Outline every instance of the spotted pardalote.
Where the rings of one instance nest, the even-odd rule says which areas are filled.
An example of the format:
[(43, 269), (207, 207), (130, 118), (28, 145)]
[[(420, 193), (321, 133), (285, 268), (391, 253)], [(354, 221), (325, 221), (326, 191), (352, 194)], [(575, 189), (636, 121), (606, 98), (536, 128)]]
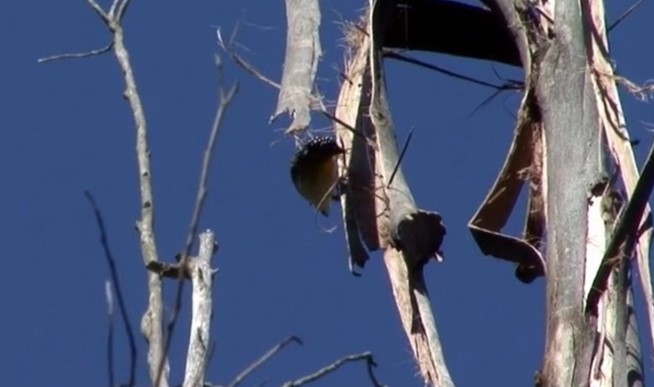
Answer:
[(324, 216), (328, 216), (331, 199), (338, 198), (339, 182), (337, 159), (344, 151), (333, 138), (325, 136), (311, 138), (299, 147), (292, 159), (290, 172), (293, 184), (302, 197), (309, 201), (311, 205), (317, 208)]

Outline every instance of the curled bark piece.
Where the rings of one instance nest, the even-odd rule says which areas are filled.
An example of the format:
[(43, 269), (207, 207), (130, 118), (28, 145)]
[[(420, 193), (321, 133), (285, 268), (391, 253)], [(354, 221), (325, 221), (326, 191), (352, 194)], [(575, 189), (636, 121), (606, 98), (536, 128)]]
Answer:
[(349, 269), (354, 273), (355, 267), (363, 268), (369, 256), (362, 242), (372, 251), (376, 250), (380, 247), (379, 235), (377, 231), (377, 209), (375, 193), (375, 166), (374, 129), (366, 113), (369, 106), (370, 92), (369, 58), (370, 40), (364, 33), (353, 27), (347, 32), (352, 52), (344, 73), (344, 81), (341, 87), (334, 118), (334, 129), (340, 145), (346, 151), (343, 157), (339, 159), (339, 176), (345, 176), (344, 189), (341, 198), (346, 236), (349, 252)]
[[(542, 159), (543, 151), (541, 122), (530, 89), (523, 100), (520, 117), (511, 146), (503, 167), (489, 193), (468, 225), (473, 236), (479, 247), (484, 254), (517, 263), (516, 276), (521, 282), (528, 283), (545, 274), (545, 263), (539, 249), (545, 228), (544, 202), (542, 196)], [(521, 188), (525, 181), (529, 181), (529, 204), (524, 237), (520, 238), (501, 233), (502, 228), (506, 225), (519, 196)]]
[(414, 0), (398, 8), (385, 33), (384, 47), (443, 53), (461, 57), (466, 57), (493, 61), (515, 66), (521, 66), (520, 55), (509, 29), (501, 14), (479, 7), (454, 1), (442, 0)]

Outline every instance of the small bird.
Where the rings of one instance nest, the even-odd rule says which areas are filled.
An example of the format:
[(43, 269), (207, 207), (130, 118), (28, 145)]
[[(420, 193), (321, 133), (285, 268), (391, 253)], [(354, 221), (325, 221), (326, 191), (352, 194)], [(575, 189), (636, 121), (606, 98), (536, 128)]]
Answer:
[(291, 178), (297, 191), (326, 217), (329, 213), (330, 201), (338, 198), (339, 184), (337, 157), (344, 152), (332, 137), (321, 136), (312, 138), (300, 146), (291, 161)]

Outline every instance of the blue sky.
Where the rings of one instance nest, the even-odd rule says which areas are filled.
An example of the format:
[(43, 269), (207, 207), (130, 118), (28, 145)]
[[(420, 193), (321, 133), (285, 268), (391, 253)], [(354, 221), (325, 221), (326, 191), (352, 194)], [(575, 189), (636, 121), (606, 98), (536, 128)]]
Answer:
[[(90, 188), (101, 206), (121, 275), (130, 318), (136, 330), (146, 303), (145, 275), (134, 227), (139, 211), (134, 129), (131, 112), (122, 97), (123, 79), (113, 55), (37, 65), (38, 57), (102, 47), (110, 41), (105, 27), (83, 0), (61, 2), (28, 0), (8, 2), (0, 19), (1, 104), (0, 179), (3, 183), (0, 224), (5, 259), (2, 310), (0, 373), (8, 386), (89, 386), (106, 384), (105, 336), (107, 327), (104, 281), (109, 277), (93, 217), (82, 191)], [(383, 264), (376, 253), (360, 279), (349, 275), (339, 212), (320, 224), (340, 226), (329, 235), (317, 227), (312, 209), (295, 193), (288, 174), (293, 142), (281, 136), (283, 122), (267, 125), (276, 103), (276, 91), (248, 75), (223, 56), (227, 80), (241, 80), (241, 90), (227, 116), (218, 143), (202, 227), (215, 229), (221, 248), (214, 262), (221, 272), (216, 276), (213, 330), (216, 348), (206, 379), (215, 383), (226, 383), (268, 348), (292, 333), (305, 341), (303, 347), (289, 347), (251, 377), (247, 385), (275, 385), (311, 372), (346, 354), (372, 351), (378, 363), (377, 376), (391, 386), (421, 386), (420, 380), (397, 314)], [(508, 149), (519, 94), (504, 94), (469, 118), (473, 109), (494, 91), (401, 63), (387, 62), (390, 98), (400, 141), (414, 128), (413, 142), (402, 167), (420, 207), (441, 212), (448, 229), (444, 263), (427, 265), (426, 276), (448, 366), (458, 386), (479, 386), (491, 381), (504, 386), (529, 386), (542, 358), (544, 334), (544, 280), (525, 287), (513, 277), (513, 266), (482, 256), (465, 226), (491, 186)], [(238, 36), (245, 56), (273, 79), (280, 79), (284, 53), (285, 13), (282, 1), (133, 1), (125, 21), (125, 32), (150, 129), (158, 245), (162, 259), (170, 260), (182, 249), (193, 204), (202, 154), (216, 107), (215, 27), (230, 31), (237, 17), (245, 21)], [(612, 53), (621, 74), (640, 84), (654, 76), (654, 54), (648, 49), (654, 6), (646, 2), (611, 35)], [(321, 62), (319, 88), (329, 100), (336, 99), (343, 54), (339, 20), (356, 18), (363, 2), (323, 0), (322, 44), (326, 55)], [(494, 70), (504, 77), (521, 79), (520, 72), (500, 65), (423, 53), (417, 57), (462, 73), (498, 83)], [(642, 141), (637, 150), (640, 163), (654, 138), (645, 123), (654, 121), (652, 106), (622, 95), (632, 136)], [(188, 301), (171, 350), (173, 383), (181, 380), (188, 324)], [(363, 365), (350, 365), (315, 386), (355, 386), (368, 385)], [(122, 330), (117, 331), (118, 380), (126, 378), (128, 365)], [(139, 386), (148, 385), (143, 340), (139, 334)], [(652, 351), (643, 340), (646, 376), (652, 377)], [(608, 4), (609, 20), (614, 20), (630, 3)], [(518, 232), (524, 215), (519, 213), (508, 231)], [(648, 331), (645, 319), (640, 318), (642, 332)]]

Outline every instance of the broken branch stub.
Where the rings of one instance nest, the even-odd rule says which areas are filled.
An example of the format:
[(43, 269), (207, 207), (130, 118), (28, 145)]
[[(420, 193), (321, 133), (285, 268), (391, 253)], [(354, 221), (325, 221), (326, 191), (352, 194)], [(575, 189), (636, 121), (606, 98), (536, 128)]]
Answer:
[(284, 112), (288, 112), (292, 119), (292, 123), (285, 132), (293, 134), (304, 131), (309, 127), (311, 119), (310, 113), (318, 97), (313, 95), (314, 85), (317, 70), (318, 62), (322, 54), (319, 36), (319, 29), (321, 18), (318, 0), (286, 0), (287, 24), (288, 22), (285, 60), (280, 91), (276, 109), (270, 120), (271, 123)]
[(383, 32), (396, 7), (395, 0), (386, 0), (373, 5), (370, 32), (372, 47), (370, 51), (370, 62), (372, 86), (372, 94), (369, 112), (371, 121), (375, 129), (378, 152), (379, 167), (383, 180), (389, 219), (388, 227), (391, 245), (402, 252), (410, 271), (421, 267), (432, 257), (439, 259), (441, 244), (446, 231), (439, 214), (418, 209), (403, 174), (398, 153), (394, 126), (392, 122), (386, 89), (382, 58), (384, 36)]

